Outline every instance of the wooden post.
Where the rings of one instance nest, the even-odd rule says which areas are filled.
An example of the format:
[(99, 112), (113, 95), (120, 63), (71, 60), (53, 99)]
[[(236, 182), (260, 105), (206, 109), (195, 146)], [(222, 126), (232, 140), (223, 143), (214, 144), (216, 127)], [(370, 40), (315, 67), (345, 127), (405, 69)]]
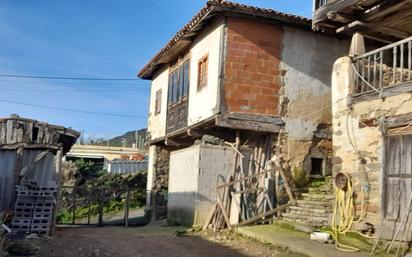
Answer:
[(98, 226), (101, 227), (103, 226), (103, 210), (104, 192), (103, 190), (105, 189), (99, 189), (98, 204), (99, 211), (98, 218)]
[(128, 227), (129, 212), (130, 198), (130, 189), (128, 186), (127, 190), (126, 197), (124, 217), (124, 226), (127, 227)]
[[(14, 168), (14, 185), (19, 185), (20, 181), (20, 174), (22, 166), (23, 157), (24, 151), (24, 147), (19, 147), (16, 152), (16, 156)], [(14, 208), (14, 204), (17, 198), (17, 192), (14, 191), (12, 200), (9, 207), (12, 209)]]
[(73, 207), (72, 214), (72, 225), (75, 225), (76, 211), (76, 187), (74, 187), (72, 193), (73, 194), (72, 197), (72, 209)]
[(53, 209), (52, 224), (50, 234), (51, 235), (55, 234), (55, 230), (57, 221), (57, 210), (60, 199), (61, 189), (61, 183), (63, 174), (62, 173), (62, 165), (63, 151), (60, 147), (56, 154), (55, 159), (55, 167), (57, 176), (57, 180), (56, 182), (57, 186), (56, 199), (56, 203)]

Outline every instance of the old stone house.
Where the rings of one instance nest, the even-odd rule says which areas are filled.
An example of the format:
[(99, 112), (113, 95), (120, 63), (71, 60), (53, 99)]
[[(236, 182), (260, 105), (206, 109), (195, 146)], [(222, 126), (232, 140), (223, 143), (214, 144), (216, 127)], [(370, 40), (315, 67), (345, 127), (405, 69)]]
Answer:
[(167, 203), (169, 219), (179, 223), (200, 224), (211, 205), (216, 201), (215, 189), (218, 178), (226, 176), (233, 165), (233, 149), (228, 144), (215, 142), (237, 143), (249, 148), (262, 137), (270, 138), (271, 149), (264, 160), (268, 161), (274, 153), (288, 163), (289, 171), (293, 173), (325, 177), (331, 172), (331, 100), (330, 77), (333, 61), (348, 51), (349, 43), (327, 34), (312, 31), (310, 19), (276, 11), (224, 1), (210, 1), (138, 73), (139, 78), (152, 80), (148, 124), (148, 132), (150, 136), (149, 168), (147, 189), (152, 192), (148, 202), (157, 217), (164, 215)]
[(412, 4), (408, 1), (352, 1), (315, 1), (313, 27), (322, 30), (335, 30), (341, 34), (354, 35), (350, 53), (336, 61), (333, 67), (332, 88), (333, 132), (333, 174), (344, 173), (349, 174), (354, 185), (356, 211), (356, 216), (362, 219), (362, 224), (370, 223), (377, 230), (384, 227), (383, 236), (391, 239), (393, 230), (400, 224), (401, 216), (409, 212), (412, 184), (412, 132), (411, 128), (412, 116), (411, 72), (412, 54)]

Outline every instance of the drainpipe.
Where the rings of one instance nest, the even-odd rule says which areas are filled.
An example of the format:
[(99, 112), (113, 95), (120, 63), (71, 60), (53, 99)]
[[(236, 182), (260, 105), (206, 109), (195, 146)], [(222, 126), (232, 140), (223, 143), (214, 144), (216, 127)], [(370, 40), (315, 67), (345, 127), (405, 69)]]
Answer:
[(217, 97), (216, 106), (214, 110), (214, 114), (221, 114), (224, 110), (223, 106), (222, 106), (224, 95), (224, 82), (226, 57), (227, 45), (227, 18), (225, 15), (223, 23), (223, 27), (221, 30), (221, 34), (219, 52), (219, 69), (218, 84)]

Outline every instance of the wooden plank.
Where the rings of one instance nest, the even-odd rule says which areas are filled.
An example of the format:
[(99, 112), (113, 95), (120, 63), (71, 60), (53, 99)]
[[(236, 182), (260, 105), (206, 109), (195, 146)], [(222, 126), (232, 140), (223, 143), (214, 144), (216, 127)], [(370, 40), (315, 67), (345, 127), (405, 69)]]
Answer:
[(221, 117), (217, 117), (215, 121), (215, 125), (221, 127), (243, 130), (249, 130), (265, 132), (274, 133), (279, 133), (281, 128), (282, 128), (282, 125), (270, 124), (268, 124), (257, 122), (248, 121), (233, 119)]
[(412, 81), (407, 81), (409, 82), (403, 82), (403, 83), (384, 88), (381, 96), (380, 93), (375, 91), (363, 93), (364, 94), (359, 94), (351, 96), (349, 100), (349, 104), (353, 104), (365, 101), (375, 100), (380, 98), (380, 96), (384, 98), (387, 97), (397, 95), (403, 93), (407, 93), (412, 92)]
[(218, 204), (221, 210), (224, 217), (224, 219), (227, 225), (229, 230), (232, 230), (232, 225), (231, 227), (229, 216), (225, 207), (223, 204), (224, 202), (222, 196), (220, 194), (219, 190), (217, 190)]
[(205, 230), (209, 227), (209, 225), (211, 222), (218, 206), (218, 204), (214, 204), (212, 208), (211, 208), (203, 225), (202, 229)]
[(56, 184), (57, 184), (56, 203), (58, 203), (54, 205), (52, 217), (52, 222), (50, 231), (50, 235), (54, 235), (55, 233), (56, 226), (57, 220), (57, 205), (61, 199), (60, 198), (61, 189), (60, 187), (62, 179), (63, 174), (62, 169), (62, 164), (63, 150), (60, 148), (57, 152), (56, 156), (55, 157), (55, 167), (57, 175), (57, 179)]
[(395, 12), (401, 9), (405, 5), (410, 4), (409, 0), (405, 1), (401, 1), (401, 2), (390, 5), (394, 1), (387, 1), (386, 4), (381, 4), (366, 14), (360, 17), (361, 20), (365, 21), (369, 21), (376, 20), (391, 13)]
[(251, 175), (250, 175), (246, 177), (229, 182), (218, 186), (217, 189), (219, 189), (234, 185), (237, 183), (248, 180), (252, 178), (254, 178), (267, 173), (272, 172), (271, 170), (267, 170)]
[(283, 170), (284, 169), (280, 167), (280, 168), (279, 172), (281, 176), (284, 181), (284, 183), (289, 199), (289, 201), (293, 204), (297, 203), (296, 202), (295, 198), (288, 183), (288, 181), (285, 174)]
[(7, 128), (6, 127), (6, 123), (2, 122), (0, 124), (0, 145), (3, 145), (7, 143), (6, 138), (6, 132)]
[(290, 206), (292, 206), (292, 204), (287, 204), (280, 206), (276, 208), (272, 209), (268, 211), (255, 216), (247, 220), (241, 222), (233, 226), (234, 227), (240, 227), (257, 221), (260, 219), (264, 218), (270, 215), (274, 215), (277, 212), (281, 210), (283, 210)]
[(6, 143), (8, 144), (12, 144), (14, 143), (13, 140), (14, 122), (14, 120), (7, 120), (6, 127)]
[(270, 123), (275, 124), (279, 124), (283, 123), (283, 122), (280, 117), (271, 116), (267, 116), (251, 114), (247, 114), (234, 112), (230, 112), (230, 113), (224, 115), (225, 118), (229, 118), (234, 119), (252, 121), (257, 122)]

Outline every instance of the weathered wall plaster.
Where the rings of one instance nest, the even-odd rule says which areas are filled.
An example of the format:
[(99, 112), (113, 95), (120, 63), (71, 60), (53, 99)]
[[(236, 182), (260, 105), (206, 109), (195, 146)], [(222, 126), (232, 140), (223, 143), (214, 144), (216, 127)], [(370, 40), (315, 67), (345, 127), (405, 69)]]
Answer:
[(310, 172), (311, 163), (308, 157), (311, 153), (311, 149), (314, 149), (313, 153), (314, 157), (320, 157), (320, 152), (322, 152), (326, 158), (330, 149), (324, 149), (328, 144), (320, 140), (321, 145), (313, 145), (314, 132), (323, 129), (327, 130), (331, 123), (331, 80), (330, 75), (332, 71), (333, 62), (339, 57), (344, 55), (347, 51), (349, 47), (349, 42), (326, 36), (320, 34), (289, 27), (284, 27), (284, 34), (282, 39), (281, 68), (281, 80), (282, 84), (281, 97), (281, 110), (283, 119), (285, 122), (285, 145), (281, 145), (281, 151), (284, 155), (284, 159), (288, 161), (292, 169), (303, 168), (306, 173)]
[[(348, 106), (346, 99), (348, 96), (354, 74), (351, 65), (351, 59), (348, 57), (344, 57), (337, 60), (334, 65), (332, 80), (332, 84), (333, 92), (332, 96), (333, 108), (333, 147), (334, 151), (333, 168), (334, 175), (341, 171), (352, 175), (355, 186), (356, 193), (360, 193), (362, 188), (366, 188), (368, 200), (366, 222), (376, 225), (380, 225), (382, 216), (381, 203), (382, 195), (383, 153), (382, 155), (383, 136), (379, 126), (375, 125), (366, 126), (363, 121), (374, 119), (379, 120), (383, 117), (405, 114), (412, 112), (412, 93), (404, 93), (386, 98), (360, 102), (352, 105)], [(366, 160), (361, 163), (361, 159)]]

